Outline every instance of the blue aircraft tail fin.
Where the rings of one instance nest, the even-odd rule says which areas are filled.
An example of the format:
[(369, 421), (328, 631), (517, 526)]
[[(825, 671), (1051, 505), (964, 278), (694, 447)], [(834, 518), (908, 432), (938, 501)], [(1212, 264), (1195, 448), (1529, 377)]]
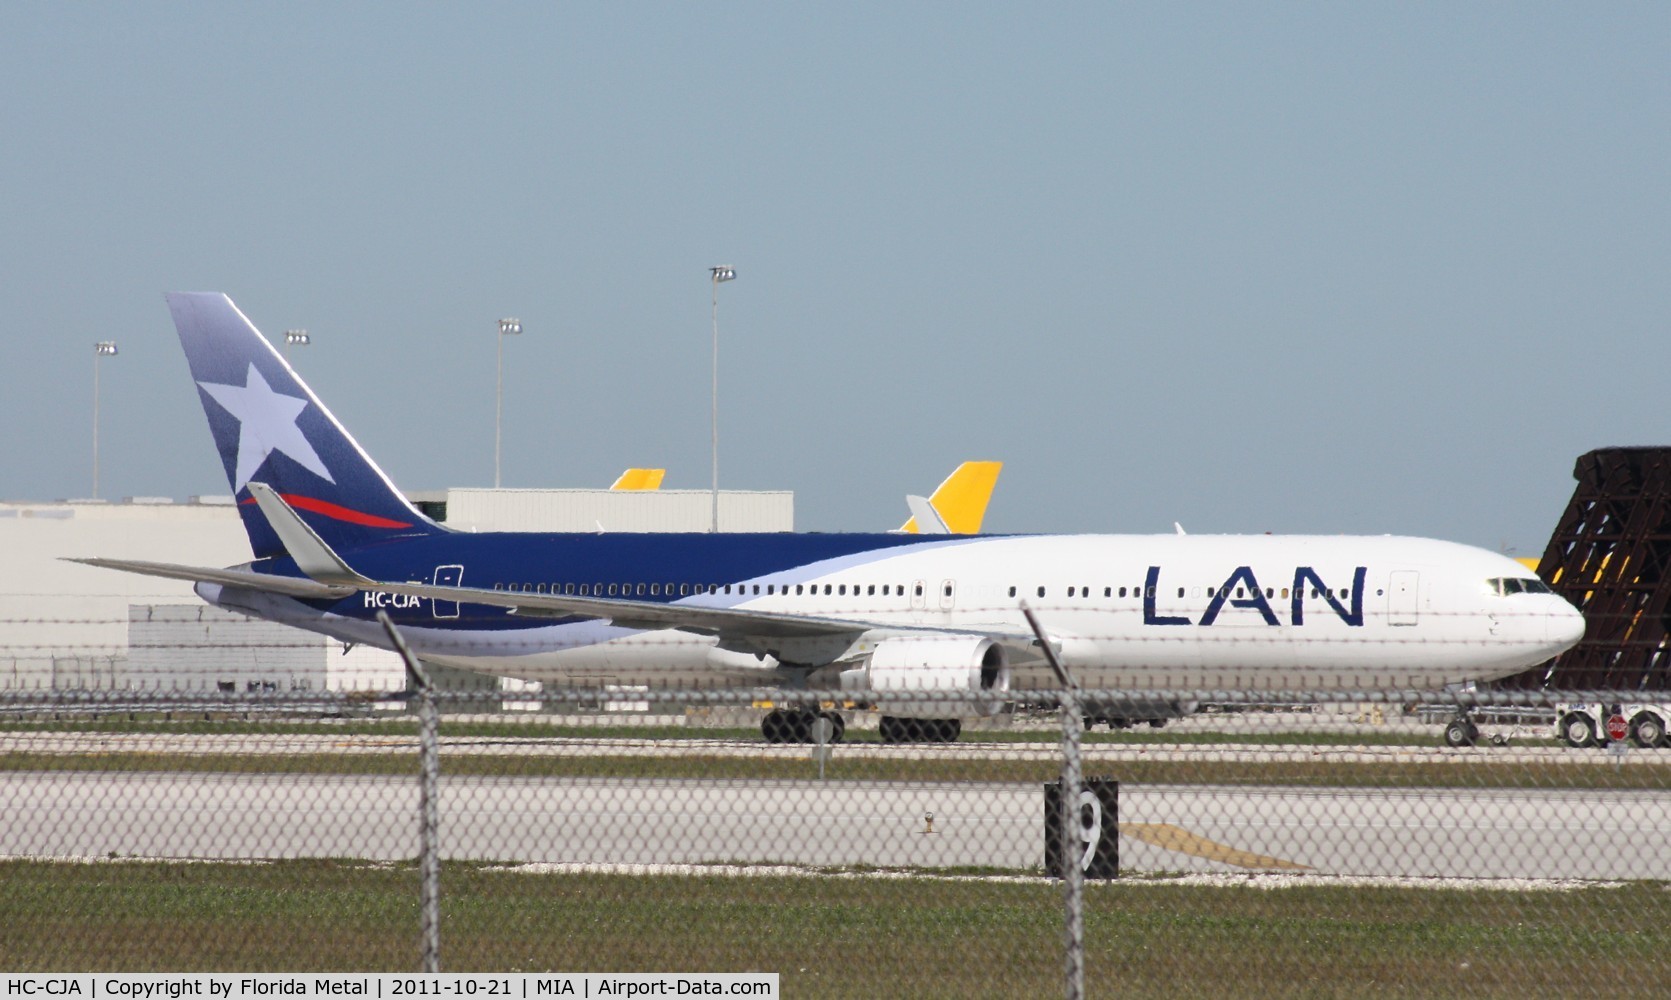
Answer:
[(270, 485), (329, 546), (342, 551), (394, 537), (428, 534), (444, 530), (415, 509), (229, 298), (219, 293), (169, 293), (167, 301), (256, 558), (286, 555), (284, 546), (247, 489), (252, 480)]

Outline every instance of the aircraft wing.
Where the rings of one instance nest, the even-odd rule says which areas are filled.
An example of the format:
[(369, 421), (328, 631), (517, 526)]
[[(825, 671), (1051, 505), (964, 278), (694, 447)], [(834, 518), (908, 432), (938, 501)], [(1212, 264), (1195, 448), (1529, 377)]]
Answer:
[(268, 485), (253, 481), (246, 485), (274, 530), (306, 578), (273, 575), (246, 569), (210, 569), (169, 564), (103, 559), (75, 559), (81, 563), (149, 575), (239, 587), (305, 599), (339, 599), (359, 591), (381, 592), (456, 603), (503, 607), (518, 615), (561, 618), (574, 617), (606, 620), (620, 627), (648, 630), (673, 629), (737, 640), (825, 639), (840, 636), (859, 637), (868, 632), (958, 634), (978, 633), (1004, 643), (1025, 645), (1033, 641), (1032, 633), (1006, 628), (949, 628), (673, 603), (452, 586), (416, 581), (383, 581), (365, 577), (340, 557)]
[(874, 626), (868, 622), (726, 608), (718, 608), (645, 601), (546, 594), (439, 585), (416, 582), (404, 583), (366, 580), (360, 589), (452, 602), (503, 607), (518, 615), (534, 617), (575, 617), (605, 619), (616, 626), (639, 629), (676, 629), (703, 634), (785, 638), (826, 636), (862, 632)]
[(896, 633), (968, 634), (975, 632), (1009, 644), (1031, 642), (1032, 635), (1004, 627), (967, 627), (953, 628), (799, 615), (745, 609), (705, 607), (682, 604), (460, 587), (414, 582), (378, 581), (361, 577), (351, 584), (328, 584), (309, 579), (274, 575), (246, 569), (221, 569), (152, 562), (96, 558), (77, 558), (70, 561), (97, 567), (194, 582), (206, 582), (312, 600), (335, 600), (360, 591), (382, 592), (456, 603), (503, 607), (515, 614), (532, 617), (572, 617), (600, 619), (622, 627), (647, 630), (673, 629), (728, 638), (779, 639), (822, 638), (881, 630)]
[(882, 635), (982, 635), (1029, 657), (1036, 642), (1033, 632), (999, 624), (971, 624), (949, 627), (857, 619), (831, 618), (747, 609), (706, 607), (697, 605), (496, 590), (430, 584), (365, 581), (361, 589), (460, 603), (505, 607), (518, 616), (599, 618), (619, 627), (647, 630), (670, 629), (759, 645), (762, 640), (828, 639), (844, 636), (856, 640), (868, 633), (872, 639)]

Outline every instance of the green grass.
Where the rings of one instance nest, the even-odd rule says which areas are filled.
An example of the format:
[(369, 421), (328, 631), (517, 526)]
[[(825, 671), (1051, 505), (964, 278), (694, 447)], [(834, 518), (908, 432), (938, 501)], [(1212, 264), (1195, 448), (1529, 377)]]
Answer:
[[(1465, 761), (1349, 762), (1310, 759), (1269, 761), (1143, 760), (1093, 764), (1094, 771), (1129, 782), (1156, 784), (1279, 785), (1299, 787), (1407, 787), (1671, 789), (1671, 763), (1617, 767), (1604, 760), (1551, 764), (1493, 760), (1484, 757)], [(472, 753), (462, 750), (445, 751), (440, 762), (442, 775), (766, 780), (816, 777), (818, 765), (803, 755), (714, 756), (702, 754), (699, 747), (679, 756), (552, 756)], [(243, 773), (415, 774), (418, 768), (416, 753), (334, 753), (283, 755), (109, 753), (63, 754), (0, 752), (0, 771), (177, 771)], [(1060, 777), (1060, 763), (1054, 760), (946, 757), (919, 759), (846, 759), (837, 750), (825, 767), (826, 780), (925, 782), (1043, 782)]]
[[(656, 876), (531, 874), (452, 862), (443, 866), (442, 968), (474, 971), (778, 971), (784, 997), (966, 996), (1025, 997), (1058, 995), (1062, 985), (1062, 892), (1054, 883), (924, 878)], [(1649, 996), (1671, 975), (1671, 893), (1657, 883), (1558, 892), (1334, 887), (1205, 887), (1149, 880), (1086, 887), (1086, 979), (1092, 996), (1249, 997), (1565, 996), (1600, 983), (1614, 996)], [(74, 864), (0, 861), (0, 967), (12, 971), (404, 971), (418, 967), (417, 875), (413, 866), (310, 861), (239, 864), (140, 863)]]

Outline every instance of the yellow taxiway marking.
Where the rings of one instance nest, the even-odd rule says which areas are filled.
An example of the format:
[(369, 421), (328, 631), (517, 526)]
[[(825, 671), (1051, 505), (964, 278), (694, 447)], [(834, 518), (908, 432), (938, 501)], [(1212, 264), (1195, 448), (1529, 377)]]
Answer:
[(1160, 823), (1118, 823), (1120, 833), (1164, 849), (1248, 869), (1311, 870), (1310, 866), (1241, 850), (1202, 837), (1175, 825)]

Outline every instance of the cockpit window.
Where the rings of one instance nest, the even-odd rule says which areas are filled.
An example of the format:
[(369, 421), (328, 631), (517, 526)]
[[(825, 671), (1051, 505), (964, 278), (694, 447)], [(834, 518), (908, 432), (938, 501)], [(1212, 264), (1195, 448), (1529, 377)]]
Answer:
[(1486, 581), (1486, 589), (1497, 596), (1509, 596), (1522, 593), (1543, 594), (1553, 593), (1552, 589), (1539, 578), (1495, 578)]

